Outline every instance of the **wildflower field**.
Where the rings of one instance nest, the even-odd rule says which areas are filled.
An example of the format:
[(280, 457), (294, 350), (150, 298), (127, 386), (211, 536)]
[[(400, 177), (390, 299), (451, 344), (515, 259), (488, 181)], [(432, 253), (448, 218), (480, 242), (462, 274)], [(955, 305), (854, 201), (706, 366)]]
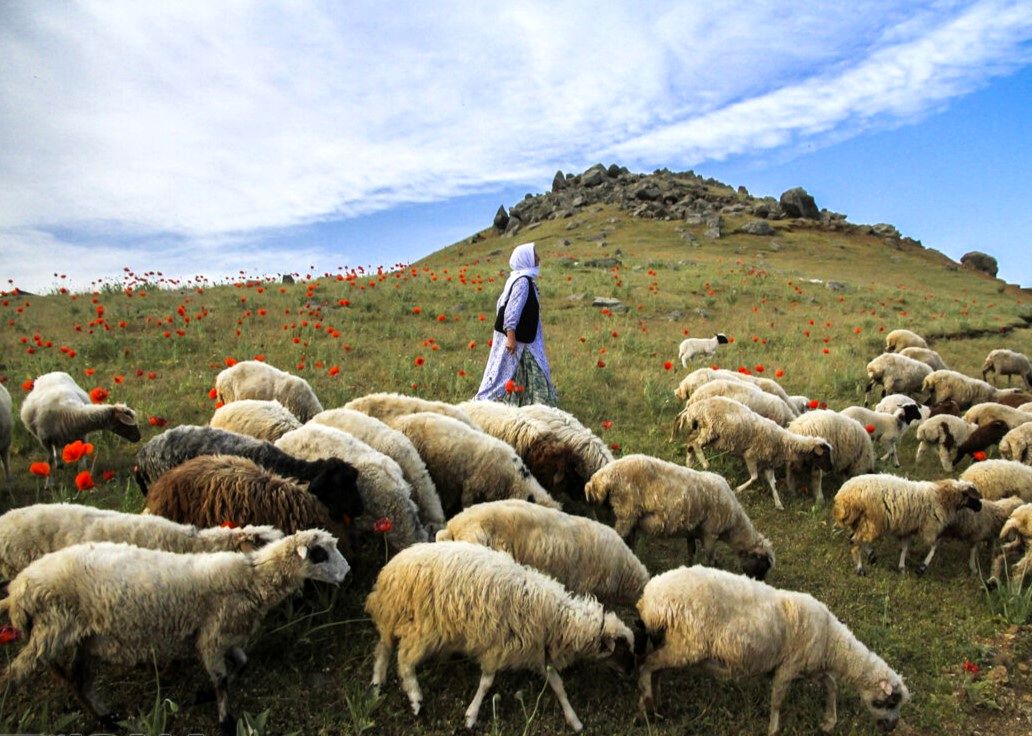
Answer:
[[(450, 402), (471, 398), (478, 385), (491, 340), (494, 306), (514, 244), (535, 239), (542, 259), (542, 312), (548, 350), (562, 408), (571, 411), (621, 455), (640, 452), (683, 463), (685, 447), (669, 436), (679, 406), (672, 392), (685, 373), (676, 359), (684, 335), (707, 337), (720, 330), (734, 339), (704, 363), (776, 377), (790, 394), (803, 394), (836, 410), (862, 401), (866, 363), (881, 351), (885, 333), (901, 326), (923, 334), (952, 368), (977, 377), (987, 351), (1002, 346), (1032, 354), (1032, 296), (913, 245), (895, 246), (874, 235), (836, 232), (779, 220), (773, 238), (734, 234), (710, 241), (699, 226), (634, 218), (613, 208), (598, 207), (568, 219), (550, 221), (512, 239), (489, 231), (409, 265), (348, 267), (328, 274), (298, 273), (293, 284), (244, 274), (225, 282), (174, 282), (154, 273), (127, 271), (123, 282), (98, 284), (92, 293), (66, 293), (58, 273), (53, 294), (7, 293), (0, 300), (0, 375), (18, 408), (36, 375), (57, 370), (69, 372), (96, 402), (123, 402), (136, 409), (145, 441), (169, 425), (206, 423), (216, 405), (210, 393), (217, 372), (237, 360), (259, 359), (307, 378), (327, 409), (372, 391), (397, 391)], [(846, 537), (807, 496), (781, 493), (788, 510), (775, 511), (768, 489), (758, 482), (741, 496), (748, 513), (778, 551), (768, 583), (814, 594), (905, 678), (913, 695), (897, 732), (905, 734), (1027, 734), (1032, 732), (1031, 615), (1019, 602), (994, 599), (967, 573), (965, 548), (945, 542), (925, 577), (896, 573), (897, 544), (884, 539), (868, 578), (852, 574)], [(367, 695), (375, 635), (361, 607), (385, 552), (376, 538), (353, 561), (353, 573), (339, 591), (317, 588), (270, 614), (249, 649), (250, 664), (230, 692), (244, 732), (276, 734), (442, 734), (455, 732), (476, 686), (477, 666), (461, 659), (432, 659), (419, 670), (426, 699), (424, 715), (414, 720), (394, 677), (378, 700)], [(714, 681), (699, 672), (675, 671), (660, 675), (660, 721), (638, 718), (636, 685), (605, 668), (578, 665), (563, 676), (572, 705), (593, 733), (750, 734), (765, 732), (770, 680)], [(4, 508), (41, 501), (69, 500), (129, 511), (140, 511), (144, 501), (129, 474), (136, 448), (109, 434), (95, 434), (54, 463), (16, 419), (10, 480), (2, 496)], [(167, 668), (102, 669), (97, 691), (125, 717), (131, 733), (214, 733), (215, 708), (190, 702), (206, 676), (195, 661)], [(505, 672), (482, 711), (480, 728), (489, 733), (566, 733), (561, 711), (538, 675)], [(0, 732), (66, 732), (92, 728), (69, 692), (47, 676), (30, 687), (0, 692)], [(824, 700), (818, 683), (797, 682), (781, 710), (784, 734), (814, 733)], [(686, 563), (685, 541), (640, 538), (636, 552), (653, 573)], [(838, 734), (867, 734), (874, 728), (854, 693), (841, 689)], [(902, 473), (918, 479), (943, 476), (933, 452), (915, 467), (913, 431), (901, 447)], [(733, 458), (716, 458), (713, 468), (740, 483), (745, 469)], [(582, 499), (562, 499), (568, 511), (595, 513)], [(596, 296), (619, 298), (622, 307), (592, 307)], [(595, 268), (585, 262), (615, 255), (621, 265)], [(722, 551), (719, 563), (735, 571), (738, 563)], [(18, 643), (0, 649), (0, 661), (14, 656)], [(731, 215), (727, 231), (742, 223)]]

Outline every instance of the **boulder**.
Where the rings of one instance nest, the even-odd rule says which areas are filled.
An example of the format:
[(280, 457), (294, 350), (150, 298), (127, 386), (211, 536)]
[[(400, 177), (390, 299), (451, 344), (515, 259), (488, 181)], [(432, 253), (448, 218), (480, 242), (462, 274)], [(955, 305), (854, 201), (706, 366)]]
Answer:
[(509, 223), (510, 218), (504, 206), (505, 205), (499, 207), (493, 219), (493, 225), (496, 229), (504, 231)]
[(746, 224), (738, 230), (743, 233), (760, 236), (767, 236), (774, 235), (776, 231), (766, 220), (755, 220)]
[(960, 260), (961, 264), (966, 267), (981, 271), (995, 278), (998, 272), (998, 263), (995, 258), (985, 253), (977, 251), (973, 251), (964, 254)]
[(634, 197), (643, 201), (654, 201), (659, 199), (663, 194), (657, 185), (649, 183), (645, 183), (634, 191)]
[(812, 196), (808, 194), (804, 188), (796, 187), (782, 193), (780, 197), (780, 206), (785, 215), (790, 218), (798, 218), (818, 220), (821, 216)]
[(825, 287), (829, 290), (837, 292), (840, 291), (844, 291), (848, 288), (846, 284), (839, 281), (830, 280), (825, 283)]
[(606, 181), (607, 175), (607, 169), (601, 164), (596, 164), (584, 172), (581, 176), (581, 186), (586, 187), (592, 187), (600, 185)]
[(588, 260), (583, 263), (584, 267), (595, 268), (611, 268), (620, 266), (623, 264), (619, 259), (610, 257), (611, 258), (604, 258)]
[(886, 223), (879, 223), (872, 226), (871, 229), (872, 233), (881, 237), (892, 238), (896, 239), (900, 237), (900, 233), (893, 225)]
[(553, 179), (552, 186), (552, 191), (556, 192), (567, 188), (567, 181), (563, 172), (559, 169), (556, 173)]
[(705, 223), (706, 228), (703, 233), (705, 237), (712, 239), (718, 239), (721, 237), (724, 223), (723, 218), (718, 215), (712, 215), (706, 218)]

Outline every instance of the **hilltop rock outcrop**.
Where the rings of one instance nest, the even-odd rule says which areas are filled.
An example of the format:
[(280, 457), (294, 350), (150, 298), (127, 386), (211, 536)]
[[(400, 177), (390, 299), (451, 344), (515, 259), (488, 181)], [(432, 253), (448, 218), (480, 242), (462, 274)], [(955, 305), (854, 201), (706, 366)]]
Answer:
[(993, 277), (996, 277), (998, 272), (998, 263), (995, 258), (985, 253), (977, 251), (972, 251), (964, 254), (961, 258), (960, 261), (963, 266), (984, 272)]
[(787, 190), (781, 194), (779, 204), (786, 217), (816, 220), (820, 219), (820, 213), (812, 196), (802, 186)]

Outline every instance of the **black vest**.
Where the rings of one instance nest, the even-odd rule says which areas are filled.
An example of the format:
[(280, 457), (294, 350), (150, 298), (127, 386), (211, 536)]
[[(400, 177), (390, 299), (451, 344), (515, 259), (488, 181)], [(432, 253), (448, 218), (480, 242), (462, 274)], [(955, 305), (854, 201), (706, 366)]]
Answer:
[[(533, 282), (529, 276), (525, 276), (530, 282), (530, 286), (528, 296), (515, 330), (516, 340), (521, 343), (533, 343), (537, 335), (539, 320), (539, 306)], [(494, 330), (504, 334), (504, 316), (508, 303), (507, 299), (496, 315)]]

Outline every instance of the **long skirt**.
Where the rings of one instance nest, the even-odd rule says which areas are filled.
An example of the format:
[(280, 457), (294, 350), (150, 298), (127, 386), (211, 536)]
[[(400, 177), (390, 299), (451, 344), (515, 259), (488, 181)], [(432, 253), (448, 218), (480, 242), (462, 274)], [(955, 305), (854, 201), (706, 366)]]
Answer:
[(522, 353), (513, 378), (514, 386), (511, 392), (507, 391), (502, 401), (515, 406), (522, 406), (537, 403), (553, 406), (557, 406), (557, 397), (554, 388), (550, 383), (530, 351), (525, 349)]

